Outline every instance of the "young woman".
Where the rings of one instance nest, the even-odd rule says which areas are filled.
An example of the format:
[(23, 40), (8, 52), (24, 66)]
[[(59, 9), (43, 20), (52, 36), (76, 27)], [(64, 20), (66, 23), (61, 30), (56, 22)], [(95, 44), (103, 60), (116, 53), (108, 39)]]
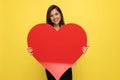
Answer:
[[(46, 23), (52, 25), (53, 26), (55, 30), (59, 30), (61, 26), (65, 24), (62, 12), (59, 7), (55, 5), (51, 5), (48, 9), (46, 17)], [(70, 68), (61, 76), (60, 80), (72, 80), (72, 69)], [(46, 69), (46, 72), (48, 80), (55, 80), (55, 79), (50, 72)], [(85, 53), (87, 49), (87, 47), (83, 47), (83, 53)], [(32, 53), (32, 48), (28, 48), (28, 52)]]

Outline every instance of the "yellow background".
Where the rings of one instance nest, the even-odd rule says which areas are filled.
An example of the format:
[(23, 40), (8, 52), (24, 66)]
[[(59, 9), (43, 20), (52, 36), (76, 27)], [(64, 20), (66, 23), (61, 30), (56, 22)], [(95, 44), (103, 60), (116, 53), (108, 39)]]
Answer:
[(26, 49), (27, 49), (27, 35), (30, 29), (36, 24), (45, 22), (46, 18), (46, 12), (48, 8), (51, 4), (55, 4), (59, 6), (62, 9), (66, 23), (72, 22), (80, 25), (84, 28), (87, 33), (88, 37), (88, 45), (91, 45), (90, 46), (86, 54), (81, 57), (77, 62), (77, 65), (73, 66), (73, 80), (120, 80), (120, 27), (120, 1), (118, 0), (0, 0), (0, 80), (46, 80), (46, 75), (43, 66), (36, 61), (32, 56), (30, 56)]

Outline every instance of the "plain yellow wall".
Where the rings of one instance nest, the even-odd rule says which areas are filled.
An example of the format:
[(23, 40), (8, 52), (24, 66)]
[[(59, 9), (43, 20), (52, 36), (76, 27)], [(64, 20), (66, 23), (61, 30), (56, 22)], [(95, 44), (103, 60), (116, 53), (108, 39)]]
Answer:
[(46, 12), (48, 8), (51, 4), (55, 4), (59, 6), (62, 9), (66, 23), (72, 22), (80, 25), (84, 28), (87, 33), (88, 37), (88, 45), (91, 45), (90, 46), (86, 54), (81, 57), (77, 62), (77, 66), (73, 66), (73, 80), (120, 80), (120, 27), (120, 1), (118, 0), (0, 0), (0, 80), (46, 80), (46, 75), (43, 66), (36, 61), (32, 56), (30, 56), (26, 49), (27, 49), (27, 35), (30, 29), (36, 24), (45, 22), (46, 18)]

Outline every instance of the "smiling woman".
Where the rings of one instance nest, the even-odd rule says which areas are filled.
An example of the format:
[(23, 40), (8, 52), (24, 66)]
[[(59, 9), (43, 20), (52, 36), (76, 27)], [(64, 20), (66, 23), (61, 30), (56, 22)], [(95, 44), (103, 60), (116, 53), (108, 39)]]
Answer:
[[(46, 15), (46, 23), (49, 24), (48, 26), (49, 26), (49, 27), (47, 27), (47, 30), (50, 27), (51, 28), (53, 26), (53, 28), (57, 31), (61, 28), (61, 29), (65, 27), (62, 27), (62, 26), (65, 26), (64, 24), (66, 23), (64, 23), (63, 15), (62, 12), (59, 7), (55, 5), (52, 5), (48, 8), (47, 15)], [(60, 77), (60, 80), (72, 80), (72, 68), (71, 67), (72, 67), (71, 64), (65, 73)], [(48, 78), (48, 80), (55, 80), (56, 76), (54, 74), (52, 74), (48, 71), (49, 69), (48, 70), (46, 69), (47, 78)], [(70, 50), (73, 50), (73, 49), (68, 49), (68, 51), (70, 51), (70, 52), (66, 52), (67, 53), (61, 52), (61, 53), (59, 53), (60, 51), (58, 50), (57, 51), (59, 51), (59, 52), (55, 52), (55, 54), (52, 54), (52, 56), (51, 55), (50, 53), (53, 53), (53, 52), (50, 52), (48, 54), (50, 54), (49, 57), (51, 56), (52, 57), (52, 56), (57, 56), (55, 55), (57, 53), (57, 55), (61, 54), (61, 53), (64, 53), (64, 54), (70, 54), (71, 51)], [(34, 52), (31, 46), (28, 48), (28, 52), (29, 52), (34, 55), (32, 52)], [(76, 33), (75, 29), (77, 29), (77, 31), (81, 32), (79, 30), (78, 26), (77, 28), (71, 28), (73, 30), (73, 32), (71, 32), (73, 34), (73, 33)], [(82, 48), (83, 48), (82, 52), (84, 52), (84, 53), (86, 52), (87, 48), (85, 45), (84, 46), (82, 45), (83, 46)], [(80, 42), (80, 40), (83, 40), (81, 39), (79, 40), (78, 37), (80, 38), (80, 36), (77, 37), (77, 39), (76, 38), (74, 38), (74, 36), (72, 36), (73, 39), (78, 40), (78, 42)], [(72, 40), (72, 39), (67, 37), (67, 39), (63, 41), (66, 41), (67, 40), (67, 42), (69, 42), (69, 40)], [(60, 37), (60, 39), (55, 41), (57, 41), (57, 43), (60, 42), (59, 40), (63, 39), (63, 37)], [(70, 59), (72, 60), (72, 58), (63, 58), (67, 60), (70, 61)], [(47, 39), (47, 42), (51, 42), (51, 40), (50, 39)], [(67, 27), (67, 30), (69, 30), (70, 25), (68, 24), (69, 27)], [(59, 70), (56, 71), (56, 74), (59, 73)], [(50, 34), (47, 34), (48, 32), (45, 32), (45, 34), (47, 34), (47, 36)], [(41, 41), (39, 39), (37, 44)], [(34, 32), (40, 35), (40, 33)], [(53, 42), (56, 39), (52, 40)], [(68, 35), (72, 35), (69, 33)], [(57, 36), (61, 36), (57, 34)], [(65, 51), (61, 49), (61, 51)], [(82, 33), (79, 34), (82, 35)], [(57, 48), (59, 48), (60, 49), (59, 46)], [(68, 25), (66, 24), (66, 26)], [(45, 25), (43, 25), (45, 27)], [(72, 25), (74, 27), (74, 25)], [(42, 31), (44, 31), (43, 29)], [(53, 36), (54, 34), (52, 34)], [(84, 37), (82, 37), (84, 39)], [(68, 41), (67, 39), (69, 39)], [(63, 44), (64, 42), (62, 42)], [(73, 54), (74, 52), (72, 52)], [(56, 61), (56, 59), (54, 61)], [(41, 32), (41, 31), (38, 31)], [(63, 33), (66, 34), (66, 33)], [(45, 36), (45, 35), (42, 35)], [(46, 40), (46, 39), (43, 39)], [(52, 25), (50, 26), (50, 25)], [(39, 28), (39, 29), (41, 29)], [(31, 41), (31, 42), (33, 42)], [(54, 42), (54, 43), (56, 43)], [(69, 44), (71, 44), (69, 43)], [(47, 46), (49, 46), (47, 45)], [(72, 63), (72, 64), (74, 64)], [(61, 27), (62, 27), (62, 28)], [(80, 29), (81, 30), (81, 29)], [(74, 31), (75, 31), (75, 32)], [(77, 35), (77, 34), (76, 34)], [(62, 35), (63, 36), (63, 35)], [(55, 38), (56, 38), (56, 37)], [(73, 41), (74, 42), (74, 41)], [(65, 43), (66, 43), (66, 42)], [(64, 45), (65, 46), (65, 45)], [(73, 46), (72, 46), (73, 47)], [(76, 47), (76, 46), (75, 46)], [(41, 48), (40, 48), (41, 49)], [(54, 48), (55, 49), (55, 48)], [(52, 50), (52, 49), (51, 49)], [(59, 56), (60, 57), (60, 56)], [(68, 56), (67, 56), (68, 57)], [(73, 56), (72, 56), (73, 57)], [(53, 59), (53, 58), (52, 58)]]

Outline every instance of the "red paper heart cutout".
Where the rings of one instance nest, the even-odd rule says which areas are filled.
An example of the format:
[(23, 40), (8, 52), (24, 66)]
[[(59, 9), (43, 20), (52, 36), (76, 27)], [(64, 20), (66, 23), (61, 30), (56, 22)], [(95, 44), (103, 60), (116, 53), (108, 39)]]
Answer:
[(30, 31), (28, 35), (28, 47), (32, 47), (33, 51), (33, 56), (48, 70), (49, 70), (56, 79), (59, 80), (59, 79), (66, 70), (71, 67), (71, 65), (77, 61), (82, 54), (82, 47), (87, 45), (87, 37), (85, 32), (79, 25), (71, 23), (64, 25), (57, 31), (50, 25), (48, 24), (46, 24), (42, 23), (44, 24), (39, 24), (33, 27)]

